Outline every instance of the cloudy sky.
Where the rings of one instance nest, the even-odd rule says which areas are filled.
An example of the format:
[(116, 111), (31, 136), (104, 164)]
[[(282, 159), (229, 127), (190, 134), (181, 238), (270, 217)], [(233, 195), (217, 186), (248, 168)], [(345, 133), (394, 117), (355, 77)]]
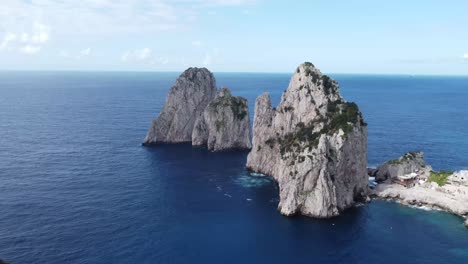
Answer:
[(82, 0), (78, 1), (52, 0), (1, 0), (0, 13), (0, 70), (70, 70), (181, 71), (190, 66), (203, 66), (215, 71), (256, 72), (290, 72), (301, 62), (309, 60), (328, 73), (398, 73), (421, 74), (468, 74), (468, 1), (404, 0), (383, 1), (365, 0), (348, 1), (334, 0), (285, 1), (251, 0)]

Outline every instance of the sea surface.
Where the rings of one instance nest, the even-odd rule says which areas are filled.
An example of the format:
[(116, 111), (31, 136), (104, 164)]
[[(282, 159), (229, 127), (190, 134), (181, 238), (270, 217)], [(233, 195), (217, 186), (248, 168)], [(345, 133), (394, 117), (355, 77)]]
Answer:
[[(244, 169), (247, 152), (212, 153), (186, 145), (168, 145), (151, 148), (140, 146), (151, 121), (162, 108), (167, 92), (177, 77), (178, 73), (84, 72), (0, 72), (0, 257), (14, 264), (27, 263), (331, 263), (468, 263), (468, 229), (464, 228), (461, 218), (446, 213), (405, 207), (395, 203), (378, 201), (349, 210), (340, 217), (329, 220), (320, 220), (303, 217), (284, 217), (277, 212), (278, 189), (269, 177), (250, 174)], [(468, 77), (349, 75), (331, 75), (340, 82), (342, 95), (349, 101), (357, 102), (368, 124), (368, 160), (371, 167), (411, 150), (422, 150), (435, 169), (442, 170), (468, 169)], [(229, 86), (235, 94), (248, 98), (252, 119), (255, 97), (268, 91), (276, 105), (289, 82), (289, 74), (215, 73), (218, 86)]]

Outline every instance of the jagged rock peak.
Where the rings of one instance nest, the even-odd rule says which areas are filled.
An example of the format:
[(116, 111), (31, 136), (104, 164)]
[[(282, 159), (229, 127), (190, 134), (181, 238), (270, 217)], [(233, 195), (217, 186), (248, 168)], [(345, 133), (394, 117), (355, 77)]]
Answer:
[(366, 196), (367, 184), (367, 128), (357, 104), (346, 102), (340, 95), (337, 82), (322, 73), (312, 63), (305, 63), (298, 66), (292, 77), (288, 87), (282, 96), (281, 101), (276, 108), (272, 108), (269, 94), (263, 94), (256, 99), (253, 135), (253, 146), (247, 161), (247, 167), (252, 170), (273, 176), (278, 183), (280, 191), (279, 211), (287, 216), (298, 213), (315, 217), (330, 217), (338, 215), (341, 211), (351, 206), (361, 197)]
[(231, 149), (251, 149), (251, 131), (248, 104), (245, 98), (237, 96), (232, 96), (231, 91), (227, 88), (221, 88), (217, 93), (214, 100), (207, 106), (202, 115), (196, 122), (192, 135), (192, 144), (195, 146), (207, 146), (208, 149), (214, 151), (221, 151)]
[(146, 144), (173, 143), (190, 142), (195, 121), (201, 116), (205, 108), (214, 97), (216, 93), (216, 82), (212, 73), (207, 68), (187, 68), (178, 78), (168, 93), (165, 104), (159, 116), (153, 121), (149, 131), (143, 143)]

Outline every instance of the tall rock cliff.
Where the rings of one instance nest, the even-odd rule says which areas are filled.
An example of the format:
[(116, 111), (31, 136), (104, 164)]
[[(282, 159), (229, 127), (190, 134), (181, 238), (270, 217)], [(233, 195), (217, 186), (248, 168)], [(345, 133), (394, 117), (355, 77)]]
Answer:
[(167, 96), (165, 104), (159, 116), (153, 121), (150, 129), (143, 143), (144, 144), (171, 143), (175, 143), (190, 142), (192, 138), (192, 133), (195, 122), (202, 114), (204, 110), (211, 100), (215, 97), (216, 91), (216, 82), (212, 73), (205, 68), (189, 68), (180, 75), (173, 86), (170, 90)]
[(367, 127), (356, 104), (347, 102), (340, 96), (338, 83), (322, 73), (310, 63), (304, 63), (297, 68), (286, 91), (282, 95), (281, 101), (276, 108), (272, 108), (269, 94), (263, 94), (256, 99), (253, 135), (253, 146), (247, 161), (247, 168), (253, 171), (271, 175), (278, 182), (280, 194), (279, 211), (285, 215), (301, 214), (319, 218), (326, 218), (335, 216), (365, 196), (367, 192)]
[(219, 151), (231, 149), (249, 149), (252, 147), (251, 142), (251, 133), (248, 104), (245, 98), (233, 96), (228, 88), (223, 88), (218, 91), (214, 100), (210, 102), (201, 116), (197, 120), (192, 135), (192, 145), (197, 146), (207, 146), (208, 150)]

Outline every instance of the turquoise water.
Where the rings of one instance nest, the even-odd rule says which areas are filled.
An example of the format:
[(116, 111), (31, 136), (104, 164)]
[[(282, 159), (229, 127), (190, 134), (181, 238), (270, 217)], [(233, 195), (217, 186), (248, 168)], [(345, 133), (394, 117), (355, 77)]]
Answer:
[[(450, 214), (404, 207), (394, 203), (378, 201), (350, 210), (340, 217), (328, 220), (281, 216), (276, 209), (278, 198), (276, 186), (269, 178), (250, 174), (244, 169), (247, 152), (212, 153), (186, 145), (165, 146), (150, 148), (140, 146), (151, 120), (161, 110), (167, 91), (179, 74), (173, 73), (119, 73), (1, 72), (0, 77), (0, 221), (0, 258), (18, 263), (321, 263), (468, 263), (468, 230), (463, 227), (461, 219)], [(425, 151), (428, 161), (437, 169), (468, 169), (467, 153), (468, 147), (468, 78), (358, 75), (332, 75), (341, 83), (341, 91), (345, 98), (358, 103), (369, 126), (369, 165), (375, 165), (413, 149)], [(231, 87), (234, 93), (248, 98), (251, 111), (256, 96), (266, 91), (271, 93), (275, 105), (289, 82), (289, 74), (264, 74), (216, 73), (218, 85)]]

